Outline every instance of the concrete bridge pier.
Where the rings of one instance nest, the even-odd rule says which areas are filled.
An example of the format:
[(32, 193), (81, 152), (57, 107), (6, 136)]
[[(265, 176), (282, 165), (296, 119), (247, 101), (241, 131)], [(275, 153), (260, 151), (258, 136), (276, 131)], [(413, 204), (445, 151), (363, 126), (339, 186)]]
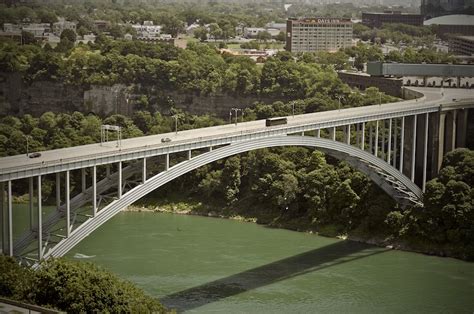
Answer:
[(456, 142), (455, 147), (458, 148), (466, 147), (467, 131), (468, 121), (468, 117), (469, 109), (458, 109), (457, 112), (456, 134)]
[(0, 182), (0, 232), (1, 240), (0, 244), (1, 244), (2, 253), (5, 253), (7, 245), (6, 246), (7, 241), (6, 228), (7, 227), (6, 222), (6, 216), (4, 203), (5, 193), (5, 182)]
[(444, 152), (447, 153), (453, 151), (455, 148), (456, 142), (457, 118), (457, 114), (456, 110), (451, 110), (453, 111), (448, 111), (446, 115), (445, 136), (445, 143)]
[(403, 150), (404, 152), (402, 173), (409, 178), (413, 180), (412, 175), (412, 169), (414, 169), (414, 161), (412, 157), (414, 156), (416, 147), (415, 145), (416, 141), (415, 135), (416, 133), (416, 121), (415, 116), (406, 116), (403, 131), (404, 129), (404, 139)]

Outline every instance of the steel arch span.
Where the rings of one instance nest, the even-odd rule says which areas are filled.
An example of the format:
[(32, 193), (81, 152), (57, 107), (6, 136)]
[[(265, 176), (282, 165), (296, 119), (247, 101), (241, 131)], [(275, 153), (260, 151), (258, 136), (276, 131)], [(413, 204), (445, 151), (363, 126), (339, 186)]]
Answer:
[(304, 136), (276, 136), (235, 143), (204, 153), (189, 160), (184, 161), (158, 174), (123, 194), (121, 198), (111, 203), (98, 212), (95, 217), (90, 218), (76, 229), (69, 237), (62, 240), (45, 254), (44, 259), (63, 256), (78, 243), (122, 210), (147, 194), (169, 182), (193, 170), (210, 163), (233, 155), (257, 149), (284, 146), (297, 146), (314, 147), (338, 159), (346, 161), (357, 169), (365, 173), (380, 187), (400, 204), (404, 206), (410, 203), (419, 203), (422, 192), (415, 184), (391, 165), (367, 152), (349, 145), (326, 139)]

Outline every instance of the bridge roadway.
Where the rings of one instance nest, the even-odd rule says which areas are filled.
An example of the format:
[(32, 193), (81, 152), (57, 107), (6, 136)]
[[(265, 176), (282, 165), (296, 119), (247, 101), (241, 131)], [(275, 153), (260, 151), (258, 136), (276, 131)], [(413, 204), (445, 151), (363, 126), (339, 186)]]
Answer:
[[(224, 125), (190, 130), (134, 138), (122, 140), (120, 147), (116, 147), (116, 142), (100, 143), (46, 151), (42, 152), (39, 158), (29, 158), (24, 155), (19, 155), (0, 158), (0, 182), (17, 179), (104, 164), (178, 152), (232, 143), (247, 139), (251, 136), (253, 138), (283, 135), (319, 129), (330, 128), (345, 125), (433, 112), (444, 109), (465, 108), (474, 107), (474, 90), (464, 89), (410, 88), (410, 90), (419, 93), (421, 98), (392, 103), (298, 115), (288, 117), (288, 124), (271, 127), (265, 127), (265, 120), (261, 120), (228, 124)], [(161, 138), (170, 138), (172, 142), (162, 143)]]

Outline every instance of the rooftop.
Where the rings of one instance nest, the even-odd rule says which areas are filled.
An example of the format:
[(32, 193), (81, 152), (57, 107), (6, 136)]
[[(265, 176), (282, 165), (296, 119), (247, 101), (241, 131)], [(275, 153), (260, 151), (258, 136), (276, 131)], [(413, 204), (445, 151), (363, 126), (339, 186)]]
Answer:
[(470, 41), (474, 41), (474, 36), (456, 36), (454, 37)]
[(442, 16), (430, 19), (425, 21), (423, 25), (473, 25), (474, 27), (474, 15), (445, 15), (447, 16)]

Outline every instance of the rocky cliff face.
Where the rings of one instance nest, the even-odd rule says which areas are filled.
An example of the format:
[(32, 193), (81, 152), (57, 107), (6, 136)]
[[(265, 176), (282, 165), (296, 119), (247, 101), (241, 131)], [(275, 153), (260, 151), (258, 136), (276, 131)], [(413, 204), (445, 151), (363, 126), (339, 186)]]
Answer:
[[(127, 115), (131, 115), (135, 110), (146, 109), (150, 111), (159, 111), (166, 115), (170, 108), (174, 107), (193, 114), (204, 114), (209, 113), (224, 118), (228, 117), (231, 108), (242, 108), (252, 107), (255, 101), (272, 102), (272, 99), (262, 99), (258, 97), (244, 97), (225, 95), (226, 94), (207, 96), (180, 93), (175, 91), (167, 91), (157, 90), (150, 86), (145, 87), (127, 86), (118, 84), (111, 86), (98, 86), (84, 87), (67, 85), (61, 82), (43, 81), (37, 81), (30, 84), (25, 84), (18, 73), (0, 73), (0, 115), (19, 115), (30, 114), (38, 116), (47, 111), (60, 112), (68, 112), (79, 111), (87, 113), (92, 112), (101, 116), (117, 113)], [(146, 99), (146, 105), (142, 99)]]

